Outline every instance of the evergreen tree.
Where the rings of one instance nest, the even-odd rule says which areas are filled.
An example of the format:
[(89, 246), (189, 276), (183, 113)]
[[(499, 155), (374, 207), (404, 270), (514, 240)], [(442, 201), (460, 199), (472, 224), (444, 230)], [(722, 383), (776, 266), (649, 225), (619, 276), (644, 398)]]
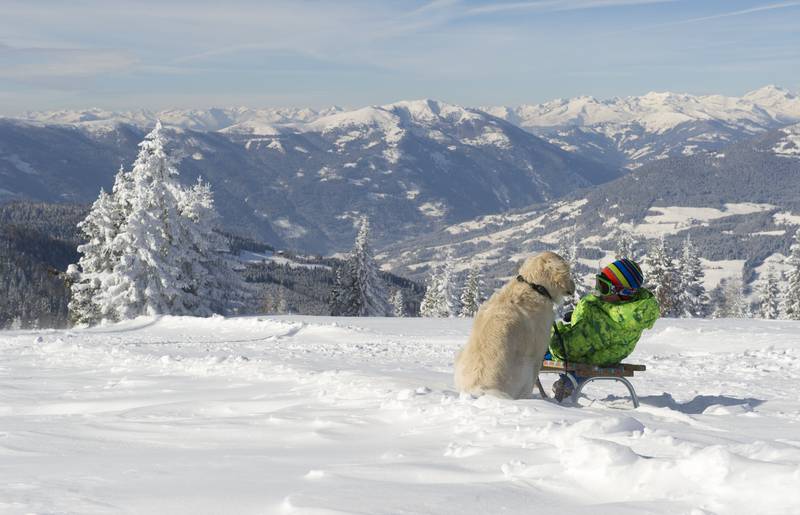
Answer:
[(430, 274), (426, 283), (426, 290), (420, 305), (420, 316), (425, 317), (439, 317), (438, 307), (441, 303), (440, 298), (440, 290), (438, 273), (437, 269), (433, 269)]
[[(72, 323), (89, 324), (95, 323), (102, 319), (101, 310), (95, 299), (100, 294), (105, 282), (112, 272), (119, 255), (112, 249), (112, 243), (117, 236), (124, 221), (125, 215), (123, 207), (116, 202), (116, 198), (101, 189), (98, 199), (93, 204), (89, 213), (83, 221), (79, 223), (78, 227), (87, 242), (76, 248), (82, 255), (77, 266), (69, 265), (66, 276), (71, 286), (71, 299), (69, 305)], [(125, 175), (124, 171), (120, 169), (118, 176)]]
[(726, 279), (722, 279), (718, 285), (710, 291), (709, 295), (710, 301), (710, 306), (711, 318), (719, 318), (723, 316), (724, 307), (725, 303), (724, 292), (725, 285), (727, 281)]
[(645, 275), (648, 279), (648, 283), (653, 286), (654, 294), (659, 304), (662, 316), (667, 317), (672, 317), (680, 315), (679, 310), (678, 302), (676, 298), (677, 288), (677, 280), (675, 266), (664, 236), (662, 235), (655, 243), (652, 247), (648, 257), (649, 271)]
[(615, 251), (615, 259), (621, 259), (626, 258), (636, 261), (636, 256), (635, 247), (637, 242), (634, 239), (632, 233), (624, 229), (620, 229), (617, 237)]
[(287, 301), (284, 290), (282, 289), (278, 292), (278, 297), (276, 305), (276, 310), (278, 314), (289, 314), (292, 312), (290, 307)]
[(573, 297), (565, 297), (563, 304), (558, 307), (559, 315), (574, 309), (578, 301), (585, 293), (586, 289), (579, 279), (580, 275), (579, 269), (581, 264), (578, 262), (579, 246), (576, 230), (574, 226), (569, 228), (560, 241), (556, 253), (564, 259), (569, 264), (571, 273), (575, 283), (575, 291)]
[(460, 317), (474, 317), (484, 299), (482, 289), (482, 283), (477, 266), (474, 266), (469, 270), (466, 282), (461, 292), (460, 301), (461, 308), (459, 314)]
[(577, 233), (574, 227), (569, 227), (560, 240), (556, 253), (564, 259), (572, 267), (574, 267), (576, 263), (578, 254), (578, 246)]
[(452, 250), (447, 250), (442, 270), (442, 280), (441, 284), (442, 292), (445, 302), (443, 308), (447, 313), (446, 317), (454, 317), (458, 315), (460, 303), (459, 300), (459, 290), (456, 275), (453, 268), (454, 260)]
[(329, 300), (330, 314), (333, 316), (356, 316), (357, 312), (356, 307), (356, 303), (352, 296), (353, 288), (350, 280), (352, 276), (349, 270), (349, 260), (341, 266), (335, 268), (335, 275), (334, 284), (330, 294)]
[(115, 263), (109, 280), (98, 295), (102, 318), (125, 319), (145, 314), (187, 314), (182, 305), (181, 292), (188, 285), (186, 277), (181, 274), (180, 257), (183, 242), (181, 238), (178, 205), (176, 177), (178, 172), (171, 164), (165, 151), (166, 141), (159, 122), (140, 145), (140, 152), (130, 173), (129, 198), (129, 210), (122, 229), (112, 242), (112, 251), (120, 257)]
[(723, 288), (723, 304), (721, 307), (719, 316), (726, 318), (744, 318), (747, 316), (748, 308), (744, 292), (744, 283), (740, 276), (734, 276), (727, 279)]
[(420, 316), (427, 317), (448, 318), (456, 315), (456, 313), (453, 291), (453, 278), (450, 255), (448, 256), (440, 266), (434, 268), (429, 277), (424, 297), (420, 306)]
[(766, 276), (761, 282), (759, 293), (759, 314), (762, 319), (778, 319), (780, 315), (781, 294), (774, 268), (771, 264), (767, 269)]
[(786, 311), (787, 280), (785, 271), (781, 270), (778, 276), (778, 281), (779, 299), (780, 297), (779, 306), (779, 319), (787, 319), (788, 315)]
[(712, 292), (715, 306), (714, 305), (713, 318), (744, 318), (747, 314), (748, 308), (743, 289), (743, 282), (740, 276), (732, 276), (727, 278), (722, 279), (716, 289)]
[(401, 289), (397, 289), (391, 296), (391, 301), (393, 312), (394, 317), (406, 317), (403, 293)]
[(703, 283), (704, 271), (696, 247), (692, 244), (690, 236), (687, 235), (679, 263), (677, 297), (677, 311), (679, 316), (691, 318), (702, 318), (708, 316), (709, 300)]
[(788, 276), (785, 282), (785, 289), (783, 303), (783, 312), (788, 319), (796, 320), (800, 320), (800, 228), (794, 235), (794, 241), (790, 248), (790, 253), (787, 263), (789, 266)]
[(370, 232), (369, 221), (367, 217), (361, 217), (359, 229), (353, 250), (350, 257), (348, 269), (350, 293), (344, 296), (352, 303), (352, 310), (356, 316), (390, 316), (392, 311), (388, 301), (384, 283), (378, 275), (378, 271), (369, 242)]
[(227, 243), (214, 229), (217, 217), (213, 204), (213, 196), (207, 184), (200, 182), (191, 189), (183, 189), (176, 180), (178, 172), (171, 163), (165, 150), (166, 140), (158, 122), (155, 128), (140, 145), (140, 151), (131, 172), (119, 171), (111, 195), (102, 192), (88, 216), (79, 226), (89, 243), (78, 247), (82, 255), (77, 266), (70, 267), (66, 276), (72, 284), (73, 301), (70, 306), (74, 321), (92, 323), (102, 320), (119, 320), (146, 314), (166, 314), (207, 315), (226, 312), (240, 293), (248, 290), (232, 270), (233, 262), (227, 254)]
[(183, 252), (180, 260), (182, 275), (188, 279), (182, 297), (183, 309), (195, 315), (206, 316), (215, 313), (227, 313), (241, 306), (242, 301), (252, 293), (235, 270), (238, 265), (231, 256), (228, 242), (217, 230), (219, 216), (215, 209), (213, 195), (209, 184), (199, 179), (191, 189), (179, 190), (180, 197), (179, 206), (180, 215), (179, 220)]

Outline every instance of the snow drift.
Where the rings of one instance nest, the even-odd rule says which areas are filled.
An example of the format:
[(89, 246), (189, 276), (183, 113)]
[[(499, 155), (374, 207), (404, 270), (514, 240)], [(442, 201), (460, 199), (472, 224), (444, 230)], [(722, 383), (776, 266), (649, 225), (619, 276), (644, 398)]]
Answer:
[(633, 380), (644, 404), (633, 411), (620, 385), (590, 386), (577, 407), (538, 399), (515, 401), (458, 396), (451, 385), (453, 354), (467, 338), (471, 321), (456, 319), (309, 318), (311, 317), (147, 318), (92, 329), (0, 332), (0, 512), (268, 513), (608, 513), (796, 513), (800, 507), (800, 431), (800, 403), (795, 389), (800, 375), (800, 323), (741, 320), (662, 320), (644, 337), (629, 361), (647, 364), (649, 370)]

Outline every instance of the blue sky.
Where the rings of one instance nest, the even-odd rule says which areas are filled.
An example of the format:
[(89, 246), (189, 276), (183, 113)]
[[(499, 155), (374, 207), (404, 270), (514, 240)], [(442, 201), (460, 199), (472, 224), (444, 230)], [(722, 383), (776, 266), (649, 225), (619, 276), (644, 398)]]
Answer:
[(433, 98), (466, 105), (513, 105), (586, 94), (603, 98), (660, 91), (738, 95), (769, 83), (800, 91), (800, 1), (688, 0), (550, 0), (493, 2), (466, 0), (400, 1), (202, 1), (0, 0), (0, 114), (17, 114), (27, 110), (96, 107), (116, 109), (229, 106), (359, 106), (416, 98)]

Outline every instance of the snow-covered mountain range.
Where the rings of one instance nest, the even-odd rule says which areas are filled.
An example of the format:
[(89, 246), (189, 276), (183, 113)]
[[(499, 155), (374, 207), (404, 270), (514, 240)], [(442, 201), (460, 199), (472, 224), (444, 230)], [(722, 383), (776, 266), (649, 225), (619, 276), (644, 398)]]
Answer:
[[(612, 180), (622, 173), (617, 169), (565, 151), (509, 123), (482, 112), (428, 99), (326, 114), (314, 113), (313, 120), (267, 125), (256, 119), (244, 120), (212, 132), (172, 127), (173, 153), (181, 158), (180, 169), (187, 182), (202, 176), (213, 185), (225, 223), (275, 245), (317, 252), (330, 252), (350, 247), (354, 234), (353, 222), (362, 214), (368, 214), (380, 242), (389, 243), (488, 213), (497, 213), (565, 195), (575, 189)], [(0, 175), (4, 197), (86, 202), (95, 198), (100, 187), (110, 187), (112, 177), (120, 165), (129, 167), (144, 131), (140, 126), (116, 123), (87, 130), (84, 122), (64, 126), (8, 120), (0, 122)], [(213, 112), (192, 117), (209, 125)]]
[[(769, 85), (737, 97), (718, 95), (695, 95), (666, 92), (651, 92), (644, 95), (602, 99), (586, 96), (515, 106), (491, 106), (478, 109), (516, 125), (566, 150), (614, 167), (636, 168), (647, 162), (675, 156), (717, 151), (729, 144), (800, 120), (800, 96), (778, 86)], [(121, 123), (143, 128), (152, 126), (158, 118), (166, 125), (202, 132), (218, 131), (230, 134), (273, 135), (288, 128), (300, 132), (313, 131), (328, 123), (367, 116), (387, 106), (375, 106), (352, 110), (335, 106), (324, 109), (301, 108), (233, 108), (146, 110), (120, 112), (98, 109), (29, 112), (16, 119), (35, 124), (73, 126), (89, 132), (108, 132)], [(411, 104), (416, 102), (399, 102), (392, 105)]]
[[(91, 202), (101, 186), (107, 188), (119, 165), (129, 166), (145, 130), (158, 118), (171, 128), (185, 181), (202, 175), (213, 184), (225, 224), (278, 246), (325, 253), (349, 248), (354, 234), (353, 222), (360, 214), (370, 214), (379, 245), (387, 245), (392, 265), (410, 271), (413, 264), (424, 260), (424, 244), (403, 258), (393, 253), (408, 251), (394, 243), (423, 234), (434, 239), (440, 229), (467, 226), (479, 232), (497, 229), (496, 220), (523, 220), (515, 209), (542, 216), (542, 210), (565, 197), (562, 211), (579, 199), (589, 199), (588, 213), (605, 213), (614, 202), (604, 203), (605, 198), (619, 197), (619, 204), (638, 209), (617, 218), (640, 224), (652, 207), (688, 207), (714, 210), (746, 201), (788, 207), (791, 188), (779, 188), (754, 200), (766, 181), (785, 186), (794, 176), (800, 154), (800, 118), (800, 97), (784, 89), (771, 85), (738, 97), (660, 93), (606, 100), (583, 97), (515, 107), (466, 108), (433, 100), (406, 101), (357, 109), (226, 109), (117, 112), (97, 110), (30, 113), (19, 119), (0, 119), (0, 201), (21, 198), (51, 201)], [(739, 170), (747, 162), (751, 184), (736, 180), (715, 181), (707, 170)], [(614, 180), (633, 168), (637, 172), (591, 195), (575, 191)], [(765, 221), (754, 232), (780, 232)], [(685, 170), (695, 170), (694, 177), (685, 177)], [(776, 177), (777, 170), (785, 170), (786, 177)], [(631, 197), (623, 199), (613, 188)]]
[(489, 216), (450, 226), (439, 232), (388, 247), (381, 256), (387, 268), (402, 275), (420, 280), (449, 253), (455, 261), (455, 269), (462, 272), (473, 266), (480, 267), (488, 278), (508, 277), (523, 258), (543, 249), (555, 250), (571, 240), (573, 231), (580, 245), (579, 260), (587, 277), (612, 260), (616, 242), (622, 232), (632, 233), (637, 242), (638, 258), (646, 254), (648, 245), (664, 233), (673, 249), (678, 249), (688, 234), (701, 251), (706, 273), (706, 287), (713, 288), (721, 279), (745, 273), (745, 281), (752, 283), (772, 264), (778, 272), (782, 269), (794, 234), (800, 222), (800, 123), (724, 147), (719, 153), (675, 157), (652, 162), (621, 178), (562, 198), (558, 202), (532, 206), (524, 210)]
[(22, 121), (46, 125), (68, 125), (91, 131), (107, 131), (119, 124), (127, 124), (143, 128), (152, 126), (159, 119), (164, 125), (205, 132), (222, 130), (250, 132), (259, 127), (292, 123), (303, 123), (343, 111), (341, 107), (334, 106), (321, 110), (306, 108), (263, 108), (259, 109), (244, 107), (198, 109), (173, 109), (158, 111), (145, 110), (125, 111), (114, 111), (95, 108), (80, 110), (62, 110), (35, 112), (29, 112), (16, 118)]
[(800, 97), (782, 88), (770, 85), (748, 93), (741, 97), (728, 97), (720, 95), (695, 95), (652, 92), (642, 96), (613, 98), (606, 100), (585, 96), (568, 99), (558, 99), (540, 104), (511, 107), (484, 107), (483, 110), (542, 136), (566, 150), (582, 153), (601, 160), (635, 168), (648, 161), (679, 155), (690, 155), (700, 152), (718, 150), (732, 142), (791, 123), (800, 122)]

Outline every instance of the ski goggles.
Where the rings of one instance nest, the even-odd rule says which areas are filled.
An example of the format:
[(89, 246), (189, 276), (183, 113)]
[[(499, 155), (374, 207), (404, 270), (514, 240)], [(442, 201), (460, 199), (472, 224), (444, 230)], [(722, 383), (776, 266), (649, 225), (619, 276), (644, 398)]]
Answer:
[(636, 289), (624, 288), (619, 288), (611, 282), (608, 278), (601, 274), (596, 274), (596, 283), (595, 288), (597, 292), (604, 296), (608, 295), (617, 294), (623, 296), (633, 296), (637, 291)]

